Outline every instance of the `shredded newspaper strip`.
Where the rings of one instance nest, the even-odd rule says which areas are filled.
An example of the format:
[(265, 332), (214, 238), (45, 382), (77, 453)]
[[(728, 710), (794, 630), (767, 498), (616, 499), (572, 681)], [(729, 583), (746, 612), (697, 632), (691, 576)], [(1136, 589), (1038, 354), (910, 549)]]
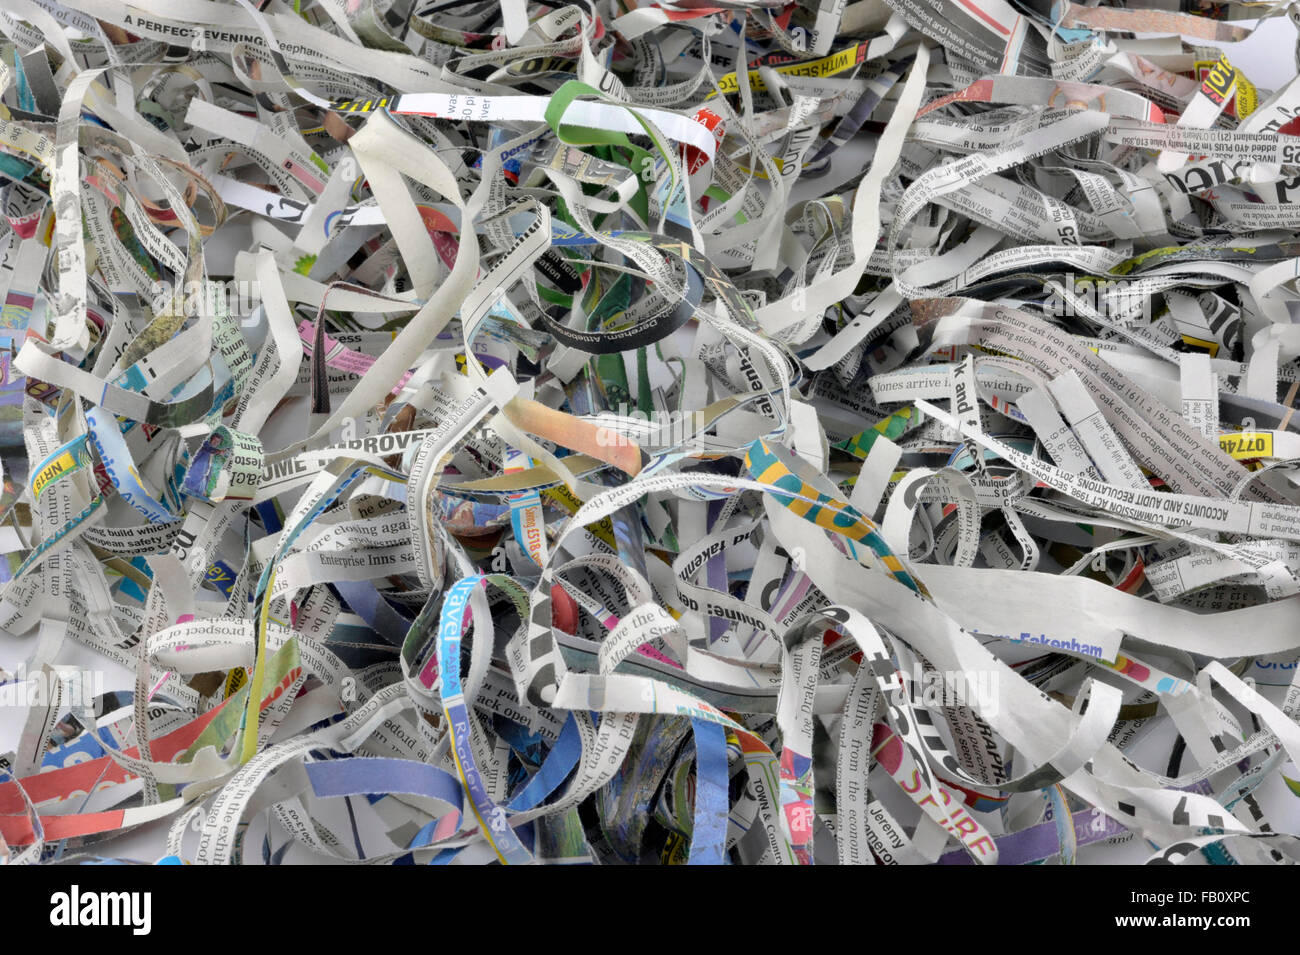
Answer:
[(0, 858), (7, 862), (253, 863), (1072, 864), (1085, 846), (1128, 847), (1152, 863), (1278, 864), (1300, 860), (1300, 419), (1300, 79), (1266, 90), (1235, 43), (1300, 18), (1295, 3), (1146, 0), (1127, 8), (1043, 0), (853, 0), (539, 3), (526, 0), (3, 0), (0, 4), (0, 718)]

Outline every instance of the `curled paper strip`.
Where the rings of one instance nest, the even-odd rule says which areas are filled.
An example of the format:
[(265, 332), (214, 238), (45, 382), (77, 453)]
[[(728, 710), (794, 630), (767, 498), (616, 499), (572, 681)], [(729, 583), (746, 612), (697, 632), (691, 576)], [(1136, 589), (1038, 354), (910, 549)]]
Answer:
[[(1101, 7), (1033, 0), (811, 0), (797, 4), (370, 2), (7, 0), (0, 11), (0, 796), (0, 858), (11, 863), (116, 859), (214, 864), (332, 859), (357, 863), (1023, 864), (1079, 860), (1270, 864), (1300, 859), (1300, 421), (1300, 288), (1300, 78), (1270, 90), (1232, 45), (1296, 12), (1290, 3)], [(149, 859), (113, 841), (147, 824), (160, 836)]]

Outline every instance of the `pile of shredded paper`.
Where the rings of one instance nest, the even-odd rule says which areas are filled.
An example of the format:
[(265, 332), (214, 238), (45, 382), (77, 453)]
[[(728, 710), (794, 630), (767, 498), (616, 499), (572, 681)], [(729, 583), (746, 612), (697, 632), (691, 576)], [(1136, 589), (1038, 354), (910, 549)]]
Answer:
[(1293, 31), (1294, 3), (1145, 0), (1126, 8), (1047, 0), (677, 0), (417, 0), (0, 0), (0, 858), (11, 863), (119, 861), (184, 863), (1013, 864), (1130, 861), (1268, 864), (1300, 860), (1300, 462), (1300, 78), (1269, 90), (1235, 49), (1255, 31)]

